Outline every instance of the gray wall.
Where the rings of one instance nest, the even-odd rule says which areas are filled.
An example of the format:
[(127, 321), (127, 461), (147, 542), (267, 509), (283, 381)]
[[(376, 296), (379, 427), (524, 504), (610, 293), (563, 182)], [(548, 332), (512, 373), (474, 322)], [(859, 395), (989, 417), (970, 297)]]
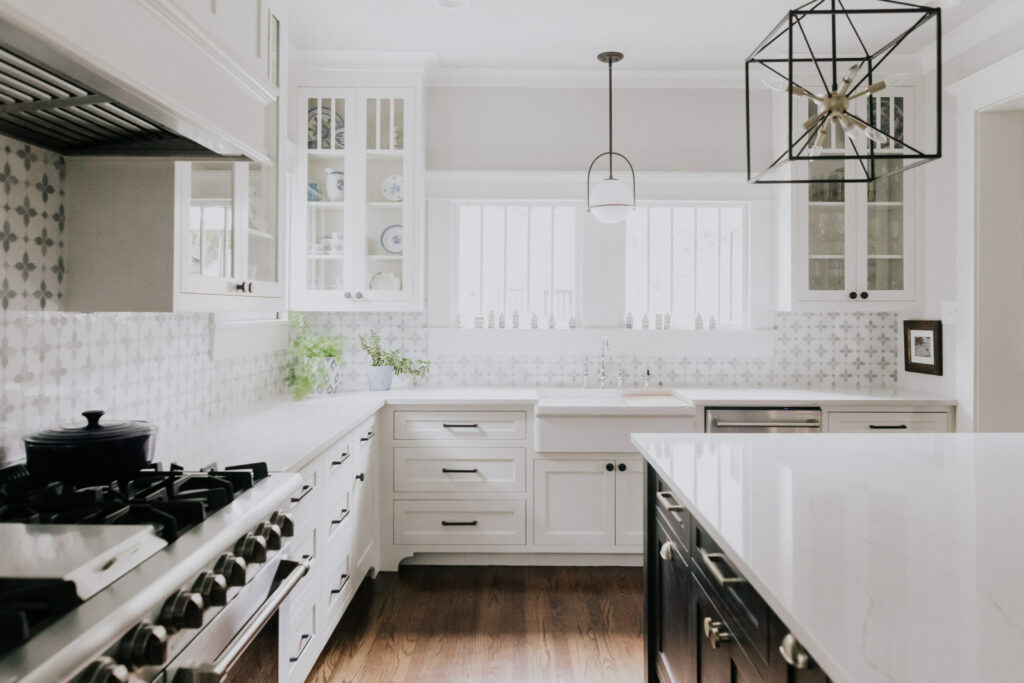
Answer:
[[(432, 87), (426, 93), (427, 136), (426, 163), (427, 170), (552, 171), (584, 169), (598, 153), (607, 150), (607, 90), (578, 88)], [(745, 101), (743, 89), (647, 89), (621, 88), (615, 90), (615, 150), (629, 157), (638, 172), (716, 172), (745, 170)], [(751, 106), (756, 115), (770, 117), (768, 91), (755, 91)]]

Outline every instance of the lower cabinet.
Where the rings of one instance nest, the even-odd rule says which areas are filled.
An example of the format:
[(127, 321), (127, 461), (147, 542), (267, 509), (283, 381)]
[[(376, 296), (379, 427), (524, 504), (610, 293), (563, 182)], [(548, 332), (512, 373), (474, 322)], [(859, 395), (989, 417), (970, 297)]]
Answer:
[(647, 680), (665, 683), (830, 683), (828, 678), (744, 578), (649, 466), (645, 466), (644, 493), (645, 640)]
[(643, 478), (641, 457), (615, 456), (598, 459), (537, 459), (534, 463), (534, 503), (533, 516), (535, 544), (580, 547), (641, 546), (643, 536)]

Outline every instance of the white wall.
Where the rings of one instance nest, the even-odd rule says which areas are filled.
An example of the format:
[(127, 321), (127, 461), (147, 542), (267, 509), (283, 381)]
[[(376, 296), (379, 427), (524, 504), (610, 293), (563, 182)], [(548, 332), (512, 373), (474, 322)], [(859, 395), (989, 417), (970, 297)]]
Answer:
[(978, 115), (977, 156), (977, 195), (975, 309), (976, 343), (976, 416), (975, 427), (977, 431), (1024, 431), (1024, 356), (1021, 352), (1021, 340), (1024, 333), (1024, 272), (1020, 260), (1024, 250), (1024, 112), (991, 112)]
[[(585, 169), (596, 155), (608, 149), (607, 90), (575, 88), (435, 87), (427, 88), (427, 170), (521, 170), (540, 171)], [(614, 149), (628, 157), (638, 172), (702, 172), (745, 171), (745, 103), (743, 89), (654, 89), (616, 88), (614, 96)], [(754, 91), (752, 109), (770, 117), (769, 91)]]

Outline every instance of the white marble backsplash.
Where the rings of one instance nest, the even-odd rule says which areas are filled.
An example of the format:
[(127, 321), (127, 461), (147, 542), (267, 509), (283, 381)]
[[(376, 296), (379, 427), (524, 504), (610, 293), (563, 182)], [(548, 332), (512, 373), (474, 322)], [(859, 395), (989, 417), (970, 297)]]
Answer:
[[(671, 358), (615, 355), (613, 347), (610, 363), (612, 377), (619, 366), (625, 369), (627, 386), (640, 386), (645, 372), (650, 368), (654, 385), (660, 382), (666, 386), (830, 388), (876, 389), (896, 386), (898, 347), (898, 315), (894, 313), (776, 313), (775, 328), (779, 331), (773, 358), (729, 358), (693, 357)], [(426, 315), (413, 313), (311, 313), (306, 316), (314, 330), (342, 338), (344, 351), (343, 389), (365, 389), (366, 356), (359, 347), (357, 335), (376, 328), (386, 347), (395, 347), (407, 355), (432, 361), (430, 375), (416, 383), (434, 386), (480, 385), (577, 386), (582, 383), (583, 354), (543, 357), (490, 354), (459, 356), (428, 352)], [(396, 387), (412, 384), (408, 378), (396, 378)], [(587, 354), (595, 371), (596, 354)]]

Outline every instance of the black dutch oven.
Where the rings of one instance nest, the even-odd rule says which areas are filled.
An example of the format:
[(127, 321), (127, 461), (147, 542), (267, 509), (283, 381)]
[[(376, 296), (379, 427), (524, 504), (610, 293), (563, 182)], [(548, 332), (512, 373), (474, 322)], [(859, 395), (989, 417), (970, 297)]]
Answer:
[(26, 464), (31, 476), (49, 481), (66, 480), (84, 483), (103, 483), (132, 475), (151, 462), (154, 449), (156, 428), (145, 421), (99, 422), (104, 411), (86, 411), (81, 414), (88, 420), (86, 425), (68, 425), (42, 431), (25, 438)]

